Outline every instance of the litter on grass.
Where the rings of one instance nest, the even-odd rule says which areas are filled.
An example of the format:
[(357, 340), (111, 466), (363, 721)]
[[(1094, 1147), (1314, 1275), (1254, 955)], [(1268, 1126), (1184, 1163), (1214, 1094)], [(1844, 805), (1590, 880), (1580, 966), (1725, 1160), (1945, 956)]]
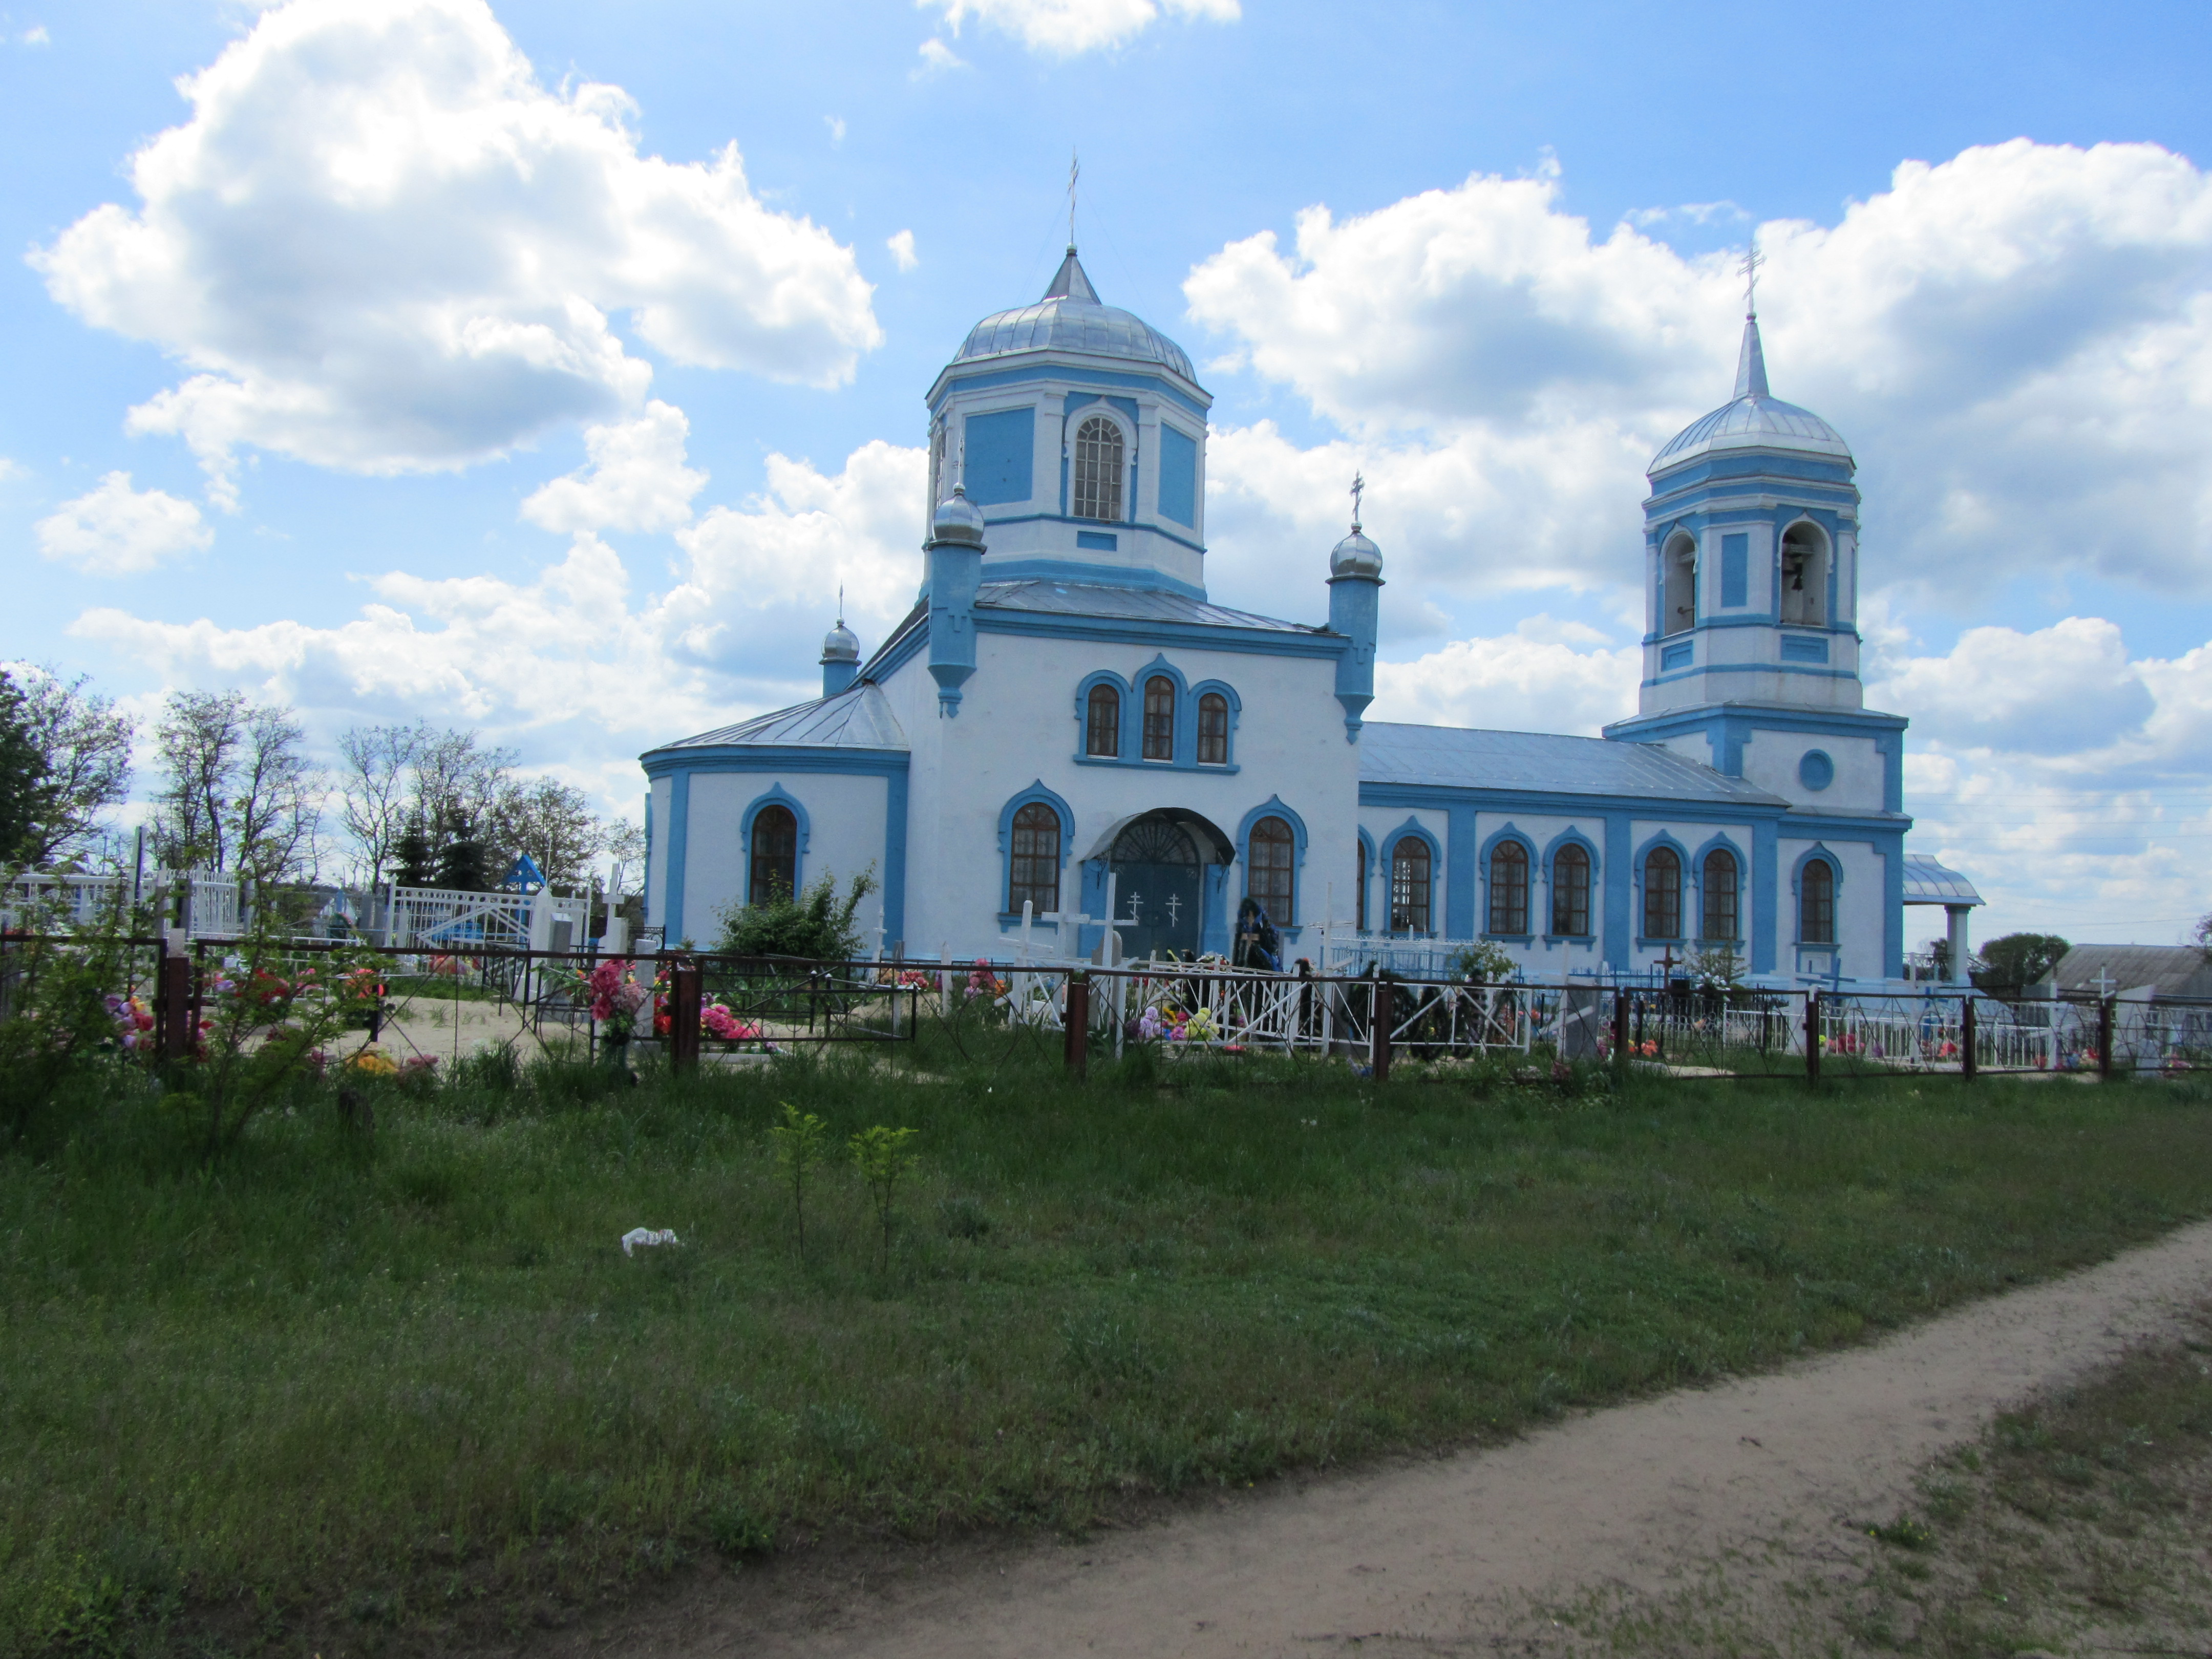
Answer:
[(653, 1247), (679, 1244), (680, 1241), (673, 1230), (653, 1230), (638, 1227), (623, 1235), (620, 1242), (625, 1256), (633, 1255), (635, 1248), (640, 1246)]

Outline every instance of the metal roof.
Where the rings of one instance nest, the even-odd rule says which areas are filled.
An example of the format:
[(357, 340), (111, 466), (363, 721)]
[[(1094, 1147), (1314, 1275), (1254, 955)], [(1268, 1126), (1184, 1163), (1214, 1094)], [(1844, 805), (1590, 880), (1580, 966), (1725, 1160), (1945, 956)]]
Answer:
[(1985, 902), (1966, 878), (1925, 854), (1905, 853), (1903, 860), (1904, 900), (1905, 904), (1942, 904), (1954, 906), (1974, 906)]
[(1517, 790), (1563, 794), (1605, 795), (1726, 804), (1786, 806), (1784, 799), (1656, 744), (1547, 734), (1370, 721), (1362, 727), (1359, 742), (1361, 782)]
[(1045, 296), (1036, 304), (994, 313), (976, 324), (957, 354), (956, 362), (1036, 350), (1062, 350), (1161, 363), (1195, 386), (1196, 379), (1191, 361), (1181, 347), (1129, 312), (1102, 304), (1071, 246)]
[(872, 683), (864, 682), (838, 694), (662, 745), (652, 753), (679, 749), (736, 746), (797, 746), (871, 750), (906, 750), (908, 744), (883, 690)]
[(1731, 401), (1687, 426), (1657, 453), (1646, 471), (1653, 474), (1710, 452), (1741, 448), (1771, 448), (1853, 459), (1844, 438), (1816, 414), (1770, 396), (1756, 317), (1747, 317), (1735, 395)]
[(999, 582), (986, 580), (978, 590), (977, 608), (1255, 629), (1286, 633), (1322, 634), (1326, 628), (1280, 620), (1214, 605), (1203, 599), (1163, 590), (1127, 588), (1037, 579)]
[(2168, 996), (2212, 997), (2212, 966), (2208, 966), (2203, 951), (2195, 946), (2149, 946), (2116, 945), (2083, 945), (2071, 947), (2042, 983), (2055, 983), (2059, 991), (2112, 994), (2149, 988)]

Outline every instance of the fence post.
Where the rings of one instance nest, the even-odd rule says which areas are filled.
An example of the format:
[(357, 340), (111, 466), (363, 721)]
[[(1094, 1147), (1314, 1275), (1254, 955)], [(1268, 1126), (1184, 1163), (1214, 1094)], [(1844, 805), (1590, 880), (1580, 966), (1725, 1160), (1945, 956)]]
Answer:
[(1817, 988), (1808, 993), (1805, 1018), (1805, 1046), (1807, 1079), (1809, 1085), (1817, 1085), (1820, 1080), (1821, 1028), (1821, 994)]
[(702, 971), (696, 963), (678, 963), (673, 966), (671, 977), (669, 1052), (672, 1069), (687, 1071), (696, 1070), (700, 1058)]
[(1370, 1071), (1373, 1082), (1379, 1084), (1387, 1081), (1391, 1060), (1391, 1029), (1395, 1020), (1396, 990), (1394, 983), (1381, 980), (1379, 967), (1371, 982), (1370, 1009)]
[(2108, 995), (2100, 1000), (2099, 1016), (2098, 1068), (2100, 1081), (2109, 1082), (2114, 1075), (2113, 1045), (2115, 1022), (2115, 999)]
[(1628, 994), (1624, 988), (1616, 987), (1613, 1025), (1613, 1056), (1616, 1071), (1626, 1073), (1628, 1063)]
[(1066, 988), (1064, 1016), (1064, 1063), (1066, 1071), (1079, 1079), (1087, 1077), (1088, 1034), (1090, 1004), (1090, 985), (1087, 975), (1079, 971), (1070, 975)]
[(185, 1058), (190, 1048), (192, 959), (180, 952), (165, 953), (161, 961), (161, 1053), (165, 1060)]
[(1970, 1084), (1975, 1080), (1977, 1074), (1977, 1016), (1975, 1000), (1972, 995), (1962, 998), (1961, 1027), (1962, 1075), (1964, 1081)]

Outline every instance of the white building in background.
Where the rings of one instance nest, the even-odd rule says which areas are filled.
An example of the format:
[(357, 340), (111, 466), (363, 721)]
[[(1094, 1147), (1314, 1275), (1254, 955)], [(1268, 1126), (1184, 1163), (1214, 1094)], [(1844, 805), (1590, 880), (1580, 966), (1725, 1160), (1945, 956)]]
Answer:
[(1725, 945), (1759, 975), (1836, 982), (1899, 975), (1907, 884), (1900, 717), (1863, 709), (1856, 618), (1858, 495), (1845, 442), (1820, 418), (1770, 395), (1755, 315), (1747, 318), (1735, 393), (1656, 456), (1644, 516), (1648, 623), (1638, 711), (1596, 738), (1367, 721), (1384, 561), (1357, 523), (1327, 558), (1285, 557), (1284, 621), (1210, 604), (1204, 579), (1208, 397), (1182, 349), (1132, 314), (1100, 303), (1072, 247), (1042, 301), (980, 322), (928, 392), (931, 507), (915, 607), (870, 654), (841, 623), (826, 639), (819, 700), (659, 746), (641, 757), (650, 783), (648, 910), (670, 942), (714, 939), (729, 906), (872, 867), (881, 883), (861, 921), (911, 955), (998, 955), (1023, 915), (1081, 914), (1079, 949), (1097, 949), (1113, 877), (1124, 952), (1227, 951), (1239, 901), (1256, 898), (1284, 932), (1287, 956), (1310, 955), (1316, 931), (1496, 941), (1529, 972), (1644, 971)]

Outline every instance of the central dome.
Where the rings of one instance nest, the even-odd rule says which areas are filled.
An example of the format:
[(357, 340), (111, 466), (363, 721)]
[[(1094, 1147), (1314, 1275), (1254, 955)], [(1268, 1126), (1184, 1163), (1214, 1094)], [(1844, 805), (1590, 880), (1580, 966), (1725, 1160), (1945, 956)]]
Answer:
[(1101, 303), (1071, 245), (1056, 276), (1040, 302), (988, 316), (972, 329), (956, 357), (956, 362), (1042, 350), (1055, 350), (1158, 362), (1196, 385), (1193, 363), (1182, 348), (1131, 313)]

